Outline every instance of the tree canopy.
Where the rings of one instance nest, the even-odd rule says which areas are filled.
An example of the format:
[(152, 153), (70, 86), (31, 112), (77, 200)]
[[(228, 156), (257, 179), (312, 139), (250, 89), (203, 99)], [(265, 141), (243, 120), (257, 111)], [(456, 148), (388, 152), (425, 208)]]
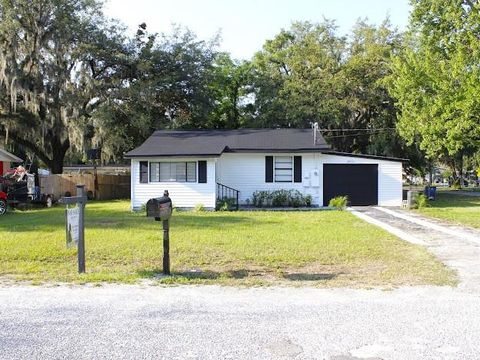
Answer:
[(94, 139), (95, 146), (102, 146), (104, 155), (118, 161), (122, 160), (123, 152), (141, 144), (155, 129), (205, 128), (216, 104), (215, 90), (212, 85), (216, 80), (216, 70), (214, 65), (217, 55), (215, 49), (216, 39), (210, 42), (199, 41), (192, 32), (178, 27), (168, 36), (148, 33), (146, 24), (141, 24), (134, 38), (129, 41), (129, 56), (122, 83), (110, 95), (109, 99), (98, 108), (94, 117), (96, 131)]
[(471, 155), (480, 149), (480, 44), (478, 36), (480, 32), (480, 8), (477, 2), (458, 0), (454, 1), (442, 0), (427, 1), (419, 0), (412, 2), (413, 8), (410, 27), (404, 49), (393, 58), (390, 92), (397, 100), (398, 112), (398, 127), (401, 135), (410, 143), (418, 143), (431, 160), (441, 159), (459, 172), (462, 166), (464, 156)]
[(125, 56), (123, 33), (101, 16), (100, 4), (90, 0), (18, 0), (14, 1), (2, 0), (0, 4), (0, 130), (4, 137), (22, 145), (55, 172), (61, 172), (65, 155), (71, 146), (81, 150), (84, 146), (86, 126), (93, 112), (108, 96), (109, 91), (117, 85), (121, 78), (117, 76)]
[(124, 152), (140, 145), (155, 129), (223, 129), (277, 127), (308, 127), (317, 122), (324, 136), (334, 149), (342, 151), (409, 158), (411, 167), (425, 168), (425, 153), (432, 160), (439, 160), (458, 167), (465, 156), (472, 156), (469, 164), (476, 161), (479, 147), (479, 16), (477, 3), (464, 0), (412, 0), (413, 10), (409, 30), (402, 34), (386, 20), (378, 26), (360, 19), (349, 34), (340, 35), (334, 22), (329, 20), (318, 23), (296, 22), (273, 37), (249, 60), (237, 60), (218, 49), (219, 37), (202, 41), (188, 29), (176, 26), (167, 34), (150, 33), (147, 24), (139, 24), (137, 31), (131, 34), (115, 20), (109, 19), (102, 13), (102, 3), (93, 0), (0, 0), (0, 136), (8, 145), (23, 149), (36, 161), (50, 168), (54, 173), (61, 172), (64, 162), (84, 162), (86, 149), (101, 147), (103, 162), (122, 162)]

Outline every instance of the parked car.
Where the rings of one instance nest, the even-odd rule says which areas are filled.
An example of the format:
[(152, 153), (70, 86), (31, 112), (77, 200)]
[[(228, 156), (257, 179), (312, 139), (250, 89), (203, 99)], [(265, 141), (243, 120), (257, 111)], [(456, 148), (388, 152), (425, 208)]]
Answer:
[(7, 195), (5, 192), (1, 191), (0, 192), (0, 215), (2, 215), (6, 213), (7, 207)]
[(0, 177), (0, 200), (2, 201), (0, 204), (0, 215), (3, 215), (7, 209), (7, 205), (13, 208), (18, 207), (25, 207), (31, 204), (40, 204), (49, 207), (53, 206), (54, 199), (53, 194), (42, 194), (39, 187), (35, 185), (35, 175), (29, 173), (24, 167), (20, 166), (10, 171), (4, 176)]

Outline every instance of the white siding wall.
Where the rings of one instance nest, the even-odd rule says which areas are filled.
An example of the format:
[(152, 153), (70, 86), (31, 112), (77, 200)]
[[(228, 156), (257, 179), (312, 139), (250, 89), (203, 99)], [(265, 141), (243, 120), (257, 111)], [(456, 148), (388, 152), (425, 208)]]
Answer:
[[(378, 164), (378, 200), (380, 206), (401, 206), (402, 200), (402, 164), (398, 162), (382, 160), (312, 153), (278, 154), (256, 153), (226, 153), (221, 156), (217, 165), (217, 181), (240, 191), (240, 203), (245, 203), (246, 199), (251, 199), (253, 192), (259, 190), (296, 189), (303, 193), (312, 195), (314, 205), (323, 205), (323, 163), (358, 164)], [(265, 183), (265, 156), (302, 156), (302, 183)]]
[[(131, 206), (132, 210), (137, 210), (151, 198), (163, 196), (163, 190), (168, 190), (174, 206), (181, 207), (193, 207), (198, 204), (202, 204), (208, 208), (215, 208), (215, 191), (216, 187), (215, 178), (215, 165), (216, 159), (210, 158), (179, 158), (173, 157), (163, 158), (159, 158), (135, 159), (131, 159)], [(140, 183), (139, 166), (139, 161), (164, 162), (198, 161), (203, 160), (207, 161), (207, 183), (198, 183), (198, 164), (197, 167), (197, 182), (162, 182)]]
[(318, 166), (318, 159), (319, 154), (307, 153), (283, 154), (253, 153), (224, 153), (218, 161), (218, 172), (217, 177), (219, 182), (240, 191), (239, 198), (240, 203), (245, 203), (246, 199), (251, 199), (253, 192), (264, 190), (289, 189), (295, 189), (303, 193), (312, 195), (313, 204), (318, 205), (321, 201), (321, 186), (310, 186), (310, 180), (303, 179), (302, 183), (265, 183), (265, 156), (302, 156), (302, 176), (310, 176), (316, 167), (318, 174), (321, 170)]

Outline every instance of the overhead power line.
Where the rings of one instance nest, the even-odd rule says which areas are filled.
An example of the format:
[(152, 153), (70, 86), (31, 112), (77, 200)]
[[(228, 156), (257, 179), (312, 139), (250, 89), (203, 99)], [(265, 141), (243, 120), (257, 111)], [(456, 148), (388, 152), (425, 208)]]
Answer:
[(354, 137), (365, 135), (370, 135), (383, 132), (386, 132), (393, 129), (386, 129), (380, 130), (381, 129), (373, 131), (363, 133), (348, 134), (336, 135), (328, 136), (330, 135), (323, 135), (326, 137), (330, 139), (335, 138), (349, 137), (356, 136)]

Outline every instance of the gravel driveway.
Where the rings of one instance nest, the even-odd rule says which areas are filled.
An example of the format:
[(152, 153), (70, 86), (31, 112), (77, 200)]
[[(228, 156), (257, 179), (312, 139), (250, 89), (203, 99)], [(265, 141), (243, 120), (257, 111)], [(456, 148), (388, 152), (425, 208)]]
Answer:
[(330, 359), (479, 359), (480, 352), (480, 294), (449, 288), (422, 287), (416, 288), (402, 288), (394, 291), (296, 288), (258, 288), (242, 289), (207, 286), (164, 287), (150, 286), (107, 285), (100, 287), (81, 286), (37, 287), (18, 286), (0, 287), (0, 359), (93, 359)]
[(396, 209), (395, 210), (378, 207), (358, 207), (351, 212), (358, 216), (367, 216), (366, 221), (375, 221), (386, 230), (391, 232), (407, 241), (424, 246), (441, 261), (448, 266), (456, 270), (460, 281), (459, 287), (465, 290), (480, 293), (480, 231), (459, 225), (454, 225), (419, 215), (408, 211)]

